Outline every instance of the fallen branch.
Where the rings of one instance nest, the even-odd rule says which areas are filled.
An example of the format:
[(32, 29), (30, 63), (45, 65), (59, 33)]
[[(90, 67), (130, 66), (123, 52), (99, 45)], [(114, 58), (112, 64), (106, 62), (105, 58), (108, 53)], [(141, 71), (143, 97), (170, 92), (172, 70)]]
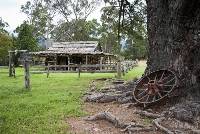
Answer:
[(153, 122), (157, 128), (164, 132), (168, 134), (175, 134), (173, 132), (161, 125), (159, 123), (165, 119), (165, 117), (162, 117), (158, 118), (154, 120), (153, 121)]

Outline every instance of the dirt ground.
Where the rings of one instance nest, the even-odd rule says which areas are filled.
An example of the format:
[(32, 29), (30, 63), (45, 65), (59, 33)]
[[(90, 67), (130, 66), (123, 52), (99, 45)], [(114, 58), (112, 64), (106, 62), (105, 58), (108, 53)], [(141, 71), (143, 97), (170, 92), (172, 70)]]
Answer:
[[(107, 103), (85, 103), (84, 108), (84, 109), (89, 115), (93, 115), (97, 113), (102, 112), (107, 110), (124, 122), (136, 122), (147, 126), (151, 125), (151, 120), (147, 118), (143, 118), (133, 112), (136, 110), (136, 107), (128, 108), (126, 108), (126, 104)], [(115, 128), (112, 124), (104, 120), (96, 121), (84, 121), (82, 116), (78, 118), (69, 118), (67, 119), (67, 123), (70, 127), (69, 130), (71, 134), (125, 134), (119, 128)], [(139, 134), (159, 134), (159, 132), (157, 131), (153, 131), (149, 132), (142, 132)]]
[[(83, 108), (84, 111), (90, 116), (94, 115), (101, 112), (107, 111), (114, 115), (116, 117), (121, 121), (125, 123), (129, 123), (132, 122), (145, 126), (152, 126), (153, 130), (152, 131), (144, 132), (136, 132), (134, 133), (141, 134), (162, 134), (163, 132), (157, 130), (153, 124), (152, 121), (154, 120), (146, 117), (143, 117), (135, 113), (134, 111), (138, 110), (142, 110), (142, 107), (134, 106), (127, 108), (128, 104), (120, 104), (116, 102), (106, 103), (85, 102)], [(66, 122), (69, 127), (68, 131), (72, 134), (126, 134), (119, 128), (117, 128), (112, 124), (105, 120), (91, 121), (86, 121), (85, 122), (84, 117), (80, 117), (74, 118), (75, 117), (71, 118), (66, 118)], [(175, 133), (181, 133), (188, 134), (189, 130), (193, 129), (197, 129), (197, 126), (192, 125), (194, 124), (189, 124), (185, 122), (181, 122), (176, 120), (171, 119), (167, 119), (161, 123), (161, 125), (171, 130)], [(166, 110), (170, 107), (169, 103), (170, 104), (168, 99), (164, 99), (161, 101), (159, 101), (159, 104), (154, 104), (153, 106), (149, 106), (150, 110), (154, 112), (152, 113), (161, 113)], [(101, 84), (99, 81), (95, 81), (93, 84), (96, 82), (98, 83), (94, 84), (98, 86), (99, 82), (101, 88), (103, 83), (105, 85), (110, 85), (109, 81), (101, 81)], [(144, 61), (140, 61), (139, 63), (140, 65), (144, 65), (147, 63)], [(149, 111), (148, 108), (144, 110)], [(181, 131), (184, 130), (186, 131)]]

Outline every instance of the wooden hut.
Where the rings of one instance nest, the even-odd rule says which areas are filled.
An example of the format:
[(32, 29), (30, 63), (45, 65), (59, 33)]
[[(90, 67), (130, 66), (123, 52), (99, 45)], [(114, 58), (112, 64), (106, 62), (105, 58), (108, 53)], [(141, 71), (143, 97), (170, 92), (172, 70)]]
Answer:
[[(97, 41), (79, 41), (77, 42), (53, 42), (51, 47), (49, 47), (46, 51), (32, 52), (31, 54), (35, 57), (39, 57), (40, 59), (42, 58), (46, 66), (49, 62), (52, 65), (80, 65), (99, 65), (101, 66), (103, 64), (112, 64), (114, 63), (116, 58), (115, 57), (113, 54), (105, 53), (103, 52), (101, 47)], [(69, 66), (67, 69), (70, 70)]]

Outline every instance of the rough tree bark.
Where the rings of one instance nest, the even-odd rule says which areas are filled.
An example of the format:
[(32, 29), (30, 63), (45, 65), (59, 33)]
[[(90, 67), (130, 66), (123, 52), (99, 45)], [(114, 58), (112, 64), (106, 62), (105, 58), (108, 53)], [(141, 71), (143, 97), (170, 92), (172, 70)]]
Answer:
[[(180, 81), (180, 85), (183, 86), (181, 89), (188, 89), (183, 93), (189, 94), (189, 92), (194, 94), (190, 95), (194, 99), (200, 99), (200, 95), (199, 86), (195, 85), (200, 85), (200, 0), (146, 0), (147, 4), (147, 18), (148, 40), (148, 57), (146, 73), (154, 71), (160, 69), (167, 68), (175, 71), (178, 76)], [(191, 92), (189, 90), (191, 89), (195, 89)], [(190, 88), (195, 86), (196, 88)], [(199, 97), (194, 97), (197, 95)]]

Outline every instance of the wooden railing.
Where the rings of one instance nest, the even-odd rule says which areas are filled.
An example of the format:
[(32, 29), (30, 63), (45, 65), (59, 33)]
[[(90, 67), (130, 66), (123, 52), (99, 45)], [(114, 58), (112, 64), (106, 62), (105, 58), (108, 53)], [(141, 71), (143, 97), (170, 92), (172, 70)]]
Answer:
[(114, 64), (113, 63), (111, 64), (79, 64), (61, 65), (51, 65), (49, 62), (47, 66), (43, 65), (38, 66), (32, 66), (30, 70), (31, 73), (47, 73), (47, 77), (49, 77), (49, 74), (52, 73), (78, 73), (78, 74), (80, 78), (80, 73), (88, 72), (89, 73), (117, 73), (118, 76), (121, 77), (121, 73), (123, 73), (123, 75), (133, 68), (137, 63), (136, 61), (124, 61), (122, 62), (118, 62)]

